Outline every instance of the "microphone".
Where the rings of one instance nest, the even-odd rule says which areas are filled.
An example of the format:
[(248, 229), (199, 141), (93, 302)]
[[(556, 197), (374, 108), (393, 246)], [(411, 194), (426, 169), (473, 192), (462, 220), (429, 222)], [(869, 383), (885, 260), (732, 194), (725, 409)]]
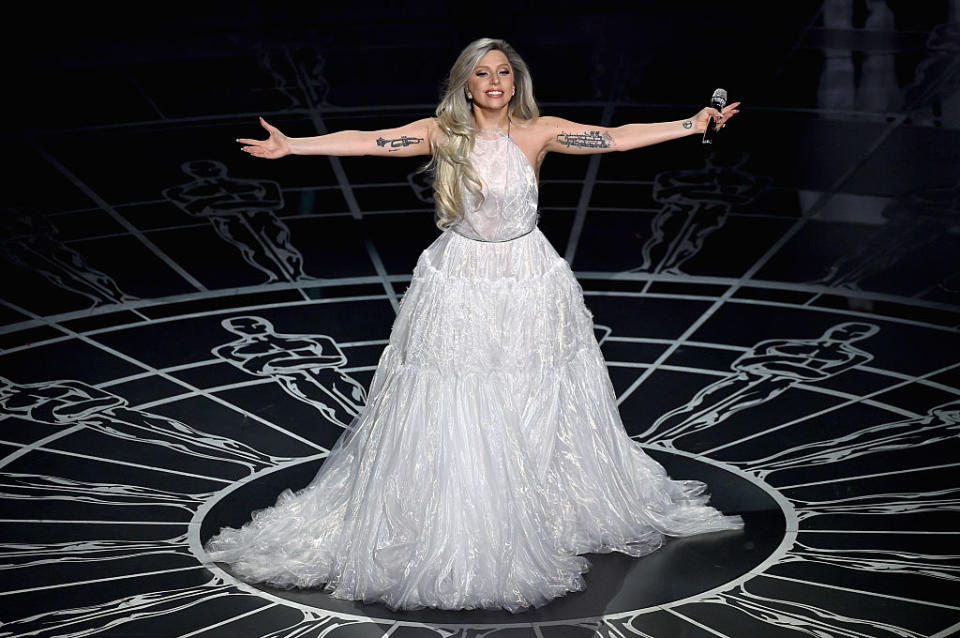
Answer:
[[(713, 93), (710, 102), (710, 106), (718, 110), (722, 110), (725, 106), (727, 101), (727, 91), (721, 88), (717, 88)], [(712, 144), (714, 136), (717, 130), (715, 120), (711, 117), (702, 138), (702, 144)]]

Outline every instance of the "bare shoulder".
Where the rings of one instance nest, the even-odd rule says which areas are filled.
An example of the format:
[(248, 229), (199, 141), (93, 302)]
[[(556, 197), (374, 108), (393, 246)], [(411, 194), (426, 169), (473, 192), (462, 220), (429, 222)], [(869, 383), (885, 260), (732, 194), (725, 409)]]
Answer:
[(555, 133), (554, 132), (557, 126), (557, 118), (546, 116), (542, 116), (535, 119), (525, 120), (513, 119), (514, 126), (511, 135), (518, 140), (523, 140), (523, 145), (529, 148), (532, 154), (537, 154), (545, 148), (547, 143)]
[(532, 137), (544, 139), (549, 138), (560, 125), (563, 120), (553, 116), (541, 116), (535, 119), (523, 121), (518, 121), (517, 124)]
[(432, 148), (439, 144), (443, 143), (447, 139), (448, 133), (440, 124), (436, 117), (429, 117), (418, 121), (414, 124), (421, 126), (429, 140)]
[(547, 137), (551, 137), (557, 134), (558, 131), (573, 124), (571, 121), (555, 116), (543, 116), (538, 119), (537, 124), (538, 130), (541, 134)]
[(427, 117), (413, 123), (418, 127), (425, 131), (425, 136), (429, 143), (431, 148), (438, 142), (442, 140), (445, 136), (443, 131), (439, 125), (436, 117)]
[(540, 116), (536, 121), (538, 126), (551, 129), (555, 128), (567, 120), (563, 119), (555, 116), (544, 115), (546, 116)]

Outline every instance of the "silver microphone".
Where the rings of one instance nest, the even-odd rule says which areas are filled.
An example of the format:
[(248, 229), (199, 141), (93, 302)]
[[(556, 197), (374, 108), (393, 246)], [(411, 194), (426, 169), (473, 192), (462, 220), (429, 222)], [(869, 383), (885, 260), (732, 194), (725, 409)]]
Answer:
[[(713, 93), (710, 102), (710, 106), (720, 111), (726, 106), (727, 98), (727, 91), (721, 88), (717, 88)], [(702, 144), (712, 144), (717, 129), (714, 118), (710, 118), (702, 139)]]

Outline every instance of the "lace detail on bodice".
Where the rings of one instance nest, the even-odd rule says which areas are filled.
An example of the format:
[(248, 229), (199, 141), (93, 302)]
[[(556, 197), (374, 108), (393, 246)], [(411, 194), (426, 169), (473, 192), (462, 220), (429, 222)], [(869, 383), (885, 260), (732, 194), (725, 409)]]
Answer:
[(485, 198), (481, 206), (477, 209), (478, 199), (465, 189), (463, 198), (465, 209), (461, 218), (451, 229), (458, 234), (474, 240), (492, 242), (508, 241), (527, 234), (536, 227), (538, 219), (538, 185), (534, 171), (525, 155), (511, 138), (498, 129), (484, 129), (477, 132), (474, 147), (470, 159), (481, 181)]

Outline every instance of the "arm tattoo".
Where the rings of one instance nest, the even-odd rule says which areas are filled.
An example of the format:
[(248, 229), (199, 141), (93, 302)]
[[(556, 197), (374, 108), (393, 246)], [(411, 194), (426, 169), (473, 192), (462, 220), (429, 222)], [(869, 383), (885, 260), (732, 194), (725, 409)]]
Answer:
[(693, 124), (691, 120), (686, 120), (682, 122), (682, 125), (684, 129), (688, 129), (692, 128)]
[(608, 148), (613, 145), (613, 139), (611, 135), (605, 131), (593, 130), (588, 133), (578, 134), (562, 132), (556, 136), (559, 144), (569, 147), (594, 148)]
[(376, 144), (380, 147), (385, 147), (389, 145), (388, 152), (394, 152), (400, 148), (416, 144), (418, 144), (423, 141), (423, 138), (415, 137), (401, 136), (400, 138), (388, 139), (380, 137), (376, 140)]

